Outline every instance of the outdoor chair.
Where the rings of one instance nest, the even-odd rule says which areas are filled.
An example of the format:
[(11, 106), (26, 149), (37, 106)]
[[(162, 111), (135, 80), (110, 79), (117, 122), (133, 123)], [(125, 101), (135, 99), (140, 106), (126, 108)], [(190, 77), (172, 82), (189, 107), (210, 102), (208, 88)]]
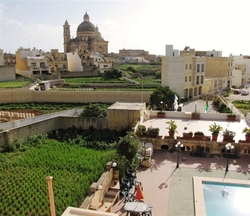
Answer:
[(141, 214), (137, 212), (130, 212), (130, 216), (141, 216)]
[(142, 213), (141, 216), (152, 216), (152, 207), (148, 207), (151, 209), (149, 211), (145, 212)]
[(125, 189), (126, 187), (128, 190), (128, 192), (131, 188), (131, 184), (128, 178), (127, 180), (125, 177), (122, 177), (121, 180), (121, 190)]
[(132, 193), (127, 193), (125, 197), (125, 202), (134, 202), (135, 201), (134, 197)]
[(136, 172), (131, 169), (132, 168), (127, 168), (127, 177), (131, 178), (132, 176), (133, 178), (136, 177)]
[(129, 192), (127, 188), (122, 189), (124, 190), (120, 190), (120, 194), (122, 197), (126, 197)]

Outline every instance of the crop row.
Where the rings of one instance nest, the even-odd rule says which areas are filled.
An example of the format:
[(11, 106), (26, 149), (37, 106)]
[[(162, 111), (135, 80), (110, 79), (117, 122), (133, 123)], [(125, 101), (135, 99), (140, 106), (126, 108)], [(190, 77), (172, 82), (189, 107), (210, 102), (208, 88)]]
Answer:
[(0, 156), (2, 162), (0, 165), (0, 195), (1, 199), (0, 210), (0, 215), (49, 215), (49, 202), (46, 176), (53, 176), (53, 188), (54, 192), (56, 213), (60, 216), (67, 206), (79, 206), (84, 199), (92, 182), (97, 180), (104, 170), (104, 165), (113, 155), (114, 151), (106, 151), (102, 152), (91, 149), (88, 149), (78, 146), (49, 140), (38, 147), (30, 149), (24, 152), (4, 153), (4, 156)]

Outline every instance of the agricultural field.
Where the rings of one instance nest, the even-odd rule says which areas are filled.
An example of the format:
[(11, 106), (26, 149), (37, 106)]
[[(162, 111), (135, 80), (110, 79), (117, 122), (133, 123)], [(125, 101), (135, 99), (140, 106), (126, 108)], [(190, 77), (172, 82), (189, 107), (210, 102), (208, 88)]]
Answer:
[(250, 112), (250, 101), (248, 100), (236, 100), (232, 102), (235, 107), (243, 114), (244, 114), (244, 116), (248, 115), (246, 114)]
[(16, 80), (18, 81), (12, 81), (0, 82), (0, 89), (8, 88), (12, 89), (11, 88), (13, 89), (14, 88), (20, 88), (29, 87), (27, 86), (33, 82), (27, 80), (25, 81), (20, 81)]
[(125, 81), (121, 79), (109, 79), (107, 80), (102, 77), (80, 77), (78, 78), (64, 78), (65, 82), (65, 83), (70, 84), (82, 84), (99, 83), (125, 83)]
[[(26, 110), (28, 110), (30, 112), (38, 112), (41, 114), (47, 114), (61, 111), (66, 110), (68, 110), (76, 108), (83, 108), (89, 104), (85, 104), (77, 103), (78, 104), (72, 103), (52, 103), (54, 104), (48, 103), (23, 103), (21, 104), (0, 104), (0, 110), (3, 111), (13, 111), (13, 112), (22, 110), (23, 112)], [(109, 104), (105, 104), (99, 103), (101, 104), (97, 104), (102, 108), (106, 109), (111, 105)]]
[(0, 206), (0, 215), (11, 216), (15, 215), (22, 216), (29, 216), (33, 215), (46, 216), (50, 214), (48, 190), (46, 176), (53, 176), (53, 187), (55, 203), (56, 215), (61, 215), (65, 209), (69, 206), (79, 207), (86, 195), (92, 182), (97, 181), (104, 171), (106, 162), (110, 160), (114, 154), (114, 150), (101, 151), (90, 149), (77, 145), (70, 144), (47, 139), (41, 139), (40, 142), (36, 142), (35, 146), (28, 147), (19, 145), (19, 149), (12, 152), (0, 153), (0, 195), (1, 199)]

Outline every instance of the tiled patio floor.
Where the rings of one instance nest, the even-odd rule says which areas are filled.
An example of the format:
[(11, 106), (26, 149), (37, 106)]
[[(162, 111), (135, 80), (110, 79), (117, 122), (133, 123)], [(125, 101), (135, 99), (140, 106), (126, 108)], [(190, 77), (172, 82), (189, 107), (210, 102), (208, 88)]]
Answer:
[[(250, 163), (250, 157), (246, 156), (243, 156), (237, 159), (237, 165), (232, 165), (232, 158), (229, 162), (229, 172), (225, 173), (226, 159), (222, 157), (210, 158), (202, 158), (192, 157), (187, 153), (180, 153), (180, 168), (176, 170), (177, 153), (170, 154), (168, 151), (155, 151), (152, 160), (152, 166), (146, 169), (141, 167), (138, 169), (137, 176), (138, 181), (142, 182), (143, 185), (144, 201), (153, 207), (153, 216), (194, 216), (193, 187), (192, 176), (199, 176), (220, 178), (250, 180), (250, 171), (249, 167)], [(120, 200), (113, 208), (113, 212), (122, 215), (127, 215), (123, 208), (124, 206), (124, 201)], [(185, 161), (181, 160), (185, 156)]]

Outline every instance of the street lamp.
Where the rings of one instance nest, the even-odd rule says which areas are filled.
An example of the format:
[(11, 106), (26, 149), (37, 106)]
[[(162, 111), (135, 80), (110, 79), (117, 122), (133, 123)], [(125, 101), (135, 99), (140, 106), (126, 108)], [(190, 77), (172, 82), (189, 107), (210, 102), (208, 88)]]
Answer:
[(177, 149), (177, 163), (176, 168), (179, 168), (179, 148), (184, 146), (183, 145), (181, 142), (178, 142), (175, 146)]
[(234, 146), (230, 143), (229, 143), (225, 145), (226, 151), (227, 162), (226, 167), (226, 173), (228, 171), (229, 161), (228, 150), (233, 150), (234, 148)]

